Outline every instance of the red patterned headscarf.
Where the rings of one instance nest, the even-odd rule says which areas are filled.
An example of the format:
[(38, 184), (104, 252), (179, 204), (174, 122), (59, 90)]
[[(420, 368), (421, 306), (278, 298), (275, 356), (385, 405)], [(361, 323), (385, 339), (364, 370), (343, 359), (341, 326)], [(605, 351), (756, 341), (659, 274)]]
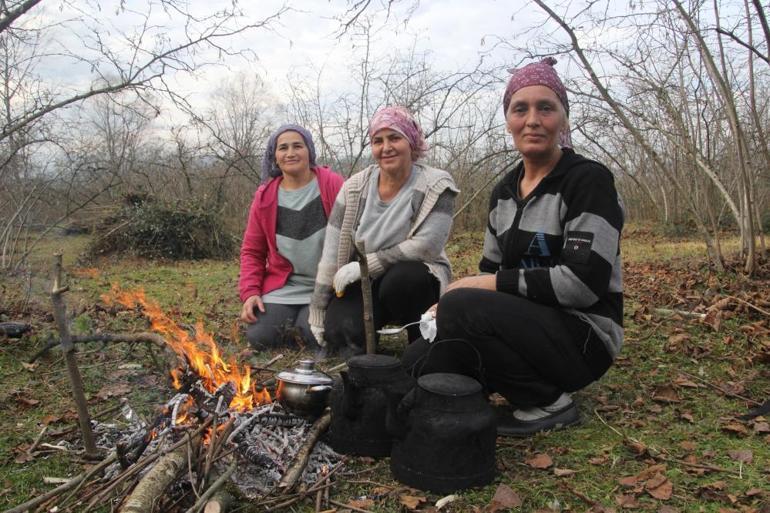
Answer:
[[(568, 118), (569, 116), (569, 106), (566, 89), (553, 66), (557, 61), (552, 57), (548, 57), (536, 63), (531, 63), (521, 68), (508, 70), (511, 75), (503, 99), (504, 115), (507, 115), (508, 108), (512, 97), (516, 91), (525, 87), (537, 85), (548, 87), (556, 94), (564, 108)], [(570, 133), (567, 126), (560, 134), (560, 143), (562, 147), (572, 148)]]
[(397, 106), (388, 106), (380, 109), (374, 114), (370, 121), (368, 132), (371, 139), (378, 131), (388, 128), (401, 134), (408, 140), (414, 156), (414, 161), (424, 156), (428, 150), (428, 146), (421, 128), (410, 112), (405, 107)]

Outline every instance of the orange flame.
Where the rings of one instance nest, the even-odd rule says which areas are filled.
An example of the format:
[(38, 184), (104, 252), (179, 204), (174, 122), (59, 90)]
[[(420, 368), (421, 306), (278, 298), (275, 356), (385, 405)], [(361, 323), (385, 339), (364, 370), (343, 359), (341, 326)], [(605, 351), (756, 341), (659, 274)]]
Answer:
[[(233, 410), (241, 412), (252, 410), (255, 406), (272, 401), (270, 395), (265, 388), (258, 391), (251, 379), (251, 368), (247, 365), (240, 367), (233, 357), (229, 362), (223, 360), (219, 348), (211, 335), (206, 332), (201, 321), (195, 324), (195, 335), (191, 336), (186, 330), (182, 329), (164, 313), (157, 302), (146, 297), (143, 290), (123, 291), (117, 285), (113, 285), (110, 293), (101, 296), (104, 303), (111, 304), (115, 301), (129, 308), (141, 306), (145, 314), (150, 319), (152, 329), (162, 335), (169, 347), (199, 376), (205, 388), (210, 392), (215, 392), (218, 387), (227, 382), (232, 382), (236, 389), (236, 394), (229, 406)], [(181, 388), (180, 378), (184, 372), (181, 367), (171, 371), (173, 386), (177, 389)]]

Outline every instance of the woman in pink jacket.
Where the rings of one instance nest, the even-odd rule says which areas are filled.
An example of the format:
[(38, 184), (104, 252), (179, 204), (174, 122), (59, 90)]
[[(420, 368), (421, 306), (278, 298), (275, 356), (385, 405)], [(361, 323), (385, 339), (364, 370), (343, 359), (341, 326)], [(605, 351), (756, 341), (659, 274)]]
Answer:
[(269, 137), (262, 164), (262, 183), (256, 192), (250, 211), (241, 249), (240, 262), (239, 292), (243, 305), (240, 317), (248, 326), (246, 336), (250, 344), (257, 349), (286, 345), (317, 346), (308, 324), (308, 307), (313, 291), (317, 266), (322, 250), (327, 220), (337, 194), (344, 179), (327, 167), (317, 166), (315, 150), (311, 134), (301, 126), (288, 124), (280, 127)]

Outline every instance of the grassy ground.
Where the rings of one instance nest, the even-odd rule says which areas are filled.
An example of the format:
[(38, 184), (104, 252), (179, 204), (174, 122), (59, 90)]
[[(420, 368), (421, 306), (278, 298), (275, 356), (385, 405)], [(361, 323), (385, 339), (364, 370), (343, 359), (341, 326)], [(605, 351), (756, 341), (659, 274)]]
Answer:
[[(513, 490), (506, 504), (521, 502), (518, 511), (620, 511), (626, 509), (644, 512), (770, 512), (770, 430), (765, 419), (746, 422), (735, 419), (754, 403), (770, 397), (770, 276), (767, 262), (757, 279), (748, 280), (735, 273), (714, 274), (705, 266), (703, 245), (691, 240), (663, 240), (649, 230), (631, 227), (624, 239), (626, 294), (626, 344), (615, 365), (604, 378), (576, 395), (585, 421), (579, 427), (519, 441), (499, 438), (497, 456), (499, 474), (492, 486), (463, 492), (441, 511), (498, 511), (489, 504), (501, 484)], [(62, 248), (71, 286), (67, 299), (76, 333), (147, 330), (146, 321), (134, 311), (106, 309), (99, 298), (115, 283), (126, 289), (140, 286), (180, 323), (191, 323), (201, 318), (225, 350), (245, 356), (243, 339), (235, 320), (239, 305), (235, 295), (237, 261), (158, 263), (127, 259), (78, 263), (77, 256), (87, 241), (79, 236), (51, 240), (35, 255), (33, 273), (4, 278), (0, 287), (0, 320), (24, 320), (35, 326), (33, 332), (20, 339), (0, 339), (0, 405), (4, 412), (0, 426), (0, 510), (50, 489), (42, 477), (66, 477), (82, 471), (82, 462), (56, 449), (31, 459), (25, 451), (46, 425), (41, 441), (56, 444), (67, 436), (52, 436), (75, 425), (75, 419), (65, 367), (59, 352), (52, 352), (32, 365), (24, 364), (55, 332), (45, 297), (50, 286), (45, 273), (51, 251)], [(143, 345), (82, 345), (78, 354), (92, 412), (106, 409), (123, 396), (147, 416), (171, 395), (161, 360)], [(430, 511), (438, 496), (404, 488), (390, 478), (387, 460), (352, 459), (345, 479), (334, 487), (332, 498), (373, 512), (407, 511), (406, 502), (422, 511)], [(475, 236), (455, 235), (448, 248), (458, 277), (474, 271), (482, 242)], [(661, 314), (656, 308), (709, 314), (705, 322), (688, 316)], [(273, 354), (256, 354), (252, 357), (267, 361)], [(294, 511), (314, 511), (309, 502)], [(296, 355), (286, 354), (286, 366)], [(391, 350), (401, 350), (393, 340)]]

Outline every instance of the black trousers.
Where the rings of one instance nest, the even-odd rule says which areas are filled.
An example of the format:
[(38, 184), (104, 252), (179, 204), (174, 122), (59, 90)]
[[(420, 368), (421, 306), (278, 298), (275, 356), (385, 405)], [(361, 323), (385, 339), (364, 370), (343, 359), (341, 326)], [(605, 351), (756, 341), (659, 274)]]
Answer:
[(498, 392), (516, 407), (542, 406), (554, 402), (562, 392), (571, 392), (584, 387), (602, 376), (613, 362), (603, 343), (586, 322), (560, 309), (536, 303), (524, 298), (500, 292), (469, 288), (454, 290), (444, 295), (439, 302), (437, 322), (438, 334), (433, 345), (420, 338), (407, 348), (403, 356), (404, 367), (416, 375), (438, 372), (460, 373), (479, 379), (489, 392)]
[[(372, 282), (373, 308), (373, 318), (375, 330), (379, 329), (388, 324), (404, 324), (419, 320), (421, 314), (438, 301), (440, 288), (437, 278), (430, 273), (427, 266), (421, 262), (407, 261), (395, 264), (377, 279)], [(329, 351), (351, 354), (361, 353), (365, 348), (365, 331), (363, 319), (363, 300), (360, 281), (347, 286), (343, 298), (334, 297), (328, 305), (325, 320), (325, 338)], [(420, 336), (418, 326), (407, 327), (408, 337), (411, 342)]]

